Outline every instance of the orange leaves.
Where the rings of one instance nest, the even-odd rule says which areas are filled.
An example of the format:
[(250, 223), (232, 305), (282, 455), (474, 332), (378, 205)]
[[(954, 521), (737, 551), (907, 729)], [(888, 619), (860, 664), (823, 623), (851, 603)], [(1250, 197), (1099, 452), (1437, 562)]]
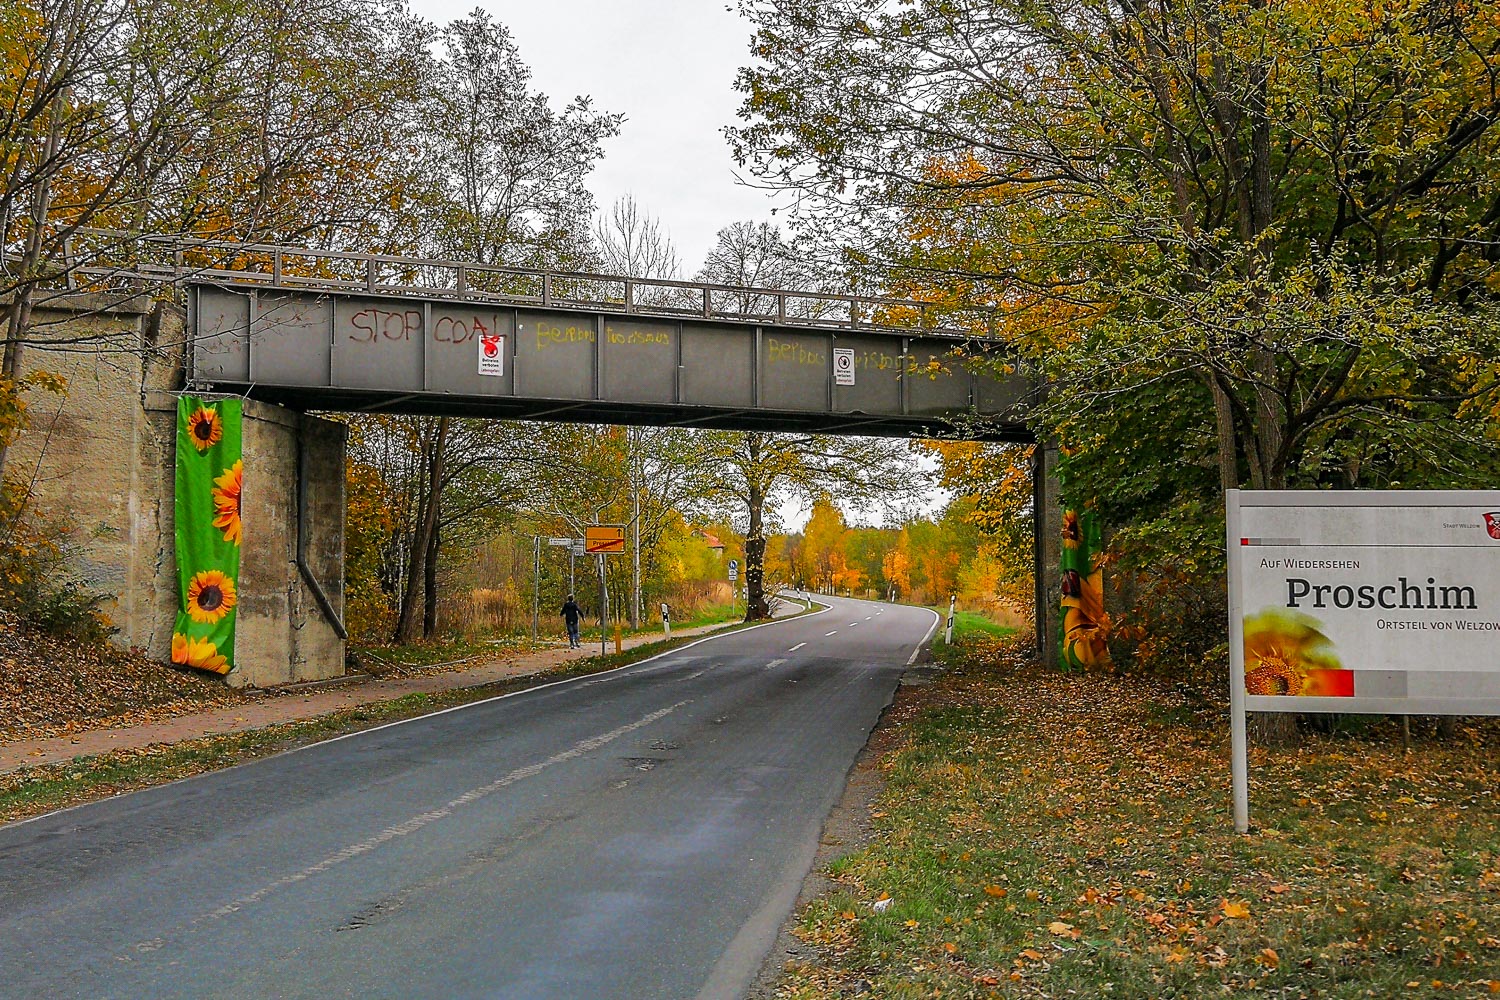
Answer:
[(1008, 889), (998, 885), (988, 885), (983, 888), (986, 895), (996, 898), (1003, 899), (1008, 895)]
[(1226, 898), (1222, 901), (1221, 908), (1226, 919), (1247, 919), (1250, 915), (1250, 910), (1249, 905), (1245, 903), (1233, 902)]
[(1071, 924), (1059, 920), (1051, 922), (1048, 926), (1048, 931), (1055, 936), (1076, 940), (1081, 936), (1081, 932)]

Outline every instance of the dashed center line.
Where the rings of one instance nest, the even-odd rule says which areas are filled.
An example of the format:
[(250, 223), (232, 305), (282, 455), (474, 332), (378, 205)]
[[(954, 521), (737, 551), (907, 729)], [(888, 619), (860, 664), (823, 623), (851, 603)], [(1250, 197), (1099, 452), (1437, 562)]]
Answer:
[(787, 652), (794, 652), (799, 649), (804, 647), (807, 643), (803, 642), (790, 648)]
[(854, 622), (849, 623), (849, 627), (854, 627), (856, 626), (860, 623), (856, 621)]
[(867, 616), (864, 620), (866, 621), (870, 621), (872, 616)]
[(834, 630), (827, 633), (825, 633), (825, 637), (830, 636), (836, 635), (838, 632), (838, 630)]
[(784, 658), (778, 658), (772, 660), (767, 663), (765, 669), (769, 670), (788, 662), (788, 660)]

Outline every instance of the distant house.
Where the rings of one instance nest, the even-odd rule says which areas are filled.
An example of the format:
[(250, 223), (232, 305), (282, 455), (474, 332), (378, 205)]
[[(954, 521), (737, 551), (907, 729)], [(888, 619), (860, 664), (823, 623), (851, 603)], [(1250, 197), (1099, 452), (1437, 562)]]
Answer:
[(691, 535), (704, 539), (708, 548), (714, 551), (716, 555), (722, 558), (724, 553), (725, 547), (721, 540), (715, 535), (703, 529), (694, 529)]

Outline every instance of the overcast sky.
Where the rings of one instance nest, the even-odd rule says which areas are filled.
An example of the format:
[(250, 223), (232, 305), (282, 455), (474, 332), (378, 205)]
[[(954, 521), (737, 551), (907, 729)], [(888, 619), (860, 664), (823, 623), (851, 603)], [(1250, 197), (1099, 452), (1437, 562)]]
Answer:
[[(587, 181), (602, 211), (620, 196), (631, 193), (645, 211), (661, 220), (673, 241), (687, 277), (701, 265), (719, 229), (739, 220), (770, 220), (771, 200), (762, 192), (735, 183), (735, 165), (721, 130), (734, 122), (739, 98), (732, 85), (738, 67), (747, 61), (752, 27), (732, 11), (732, 0), (568, 0), (564, 3), (487, 0), (478, 4), (511, 30), (523, 60), (533, 72), (532, 87), (547, 95), (557, 111), (578, 95), (591, 95), (596, 110), (626, 114), (621, 135), (605, 144), (605, 157)], [(412, 11), (440, 25), (466, 14), (476, 6), (474, 0), (409, 0)]]

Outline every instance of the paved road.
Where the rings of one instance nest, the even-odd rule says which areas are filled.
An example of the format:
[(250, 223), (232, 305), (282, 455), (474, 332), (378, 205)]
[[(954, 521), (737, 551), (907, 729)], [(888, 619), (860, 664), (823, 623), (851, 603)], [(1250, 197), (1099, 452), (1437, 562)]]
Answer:
[(220, 772), (0, 829), (0, 997), (271, 997), (732, 998), (747, 989), (811, 862), (821, 822), (840, 792), (849, 768), (934, 616), (921, 610), (832, 598), (830, 611), (708, 640), (635, 667), (388, 726)]

